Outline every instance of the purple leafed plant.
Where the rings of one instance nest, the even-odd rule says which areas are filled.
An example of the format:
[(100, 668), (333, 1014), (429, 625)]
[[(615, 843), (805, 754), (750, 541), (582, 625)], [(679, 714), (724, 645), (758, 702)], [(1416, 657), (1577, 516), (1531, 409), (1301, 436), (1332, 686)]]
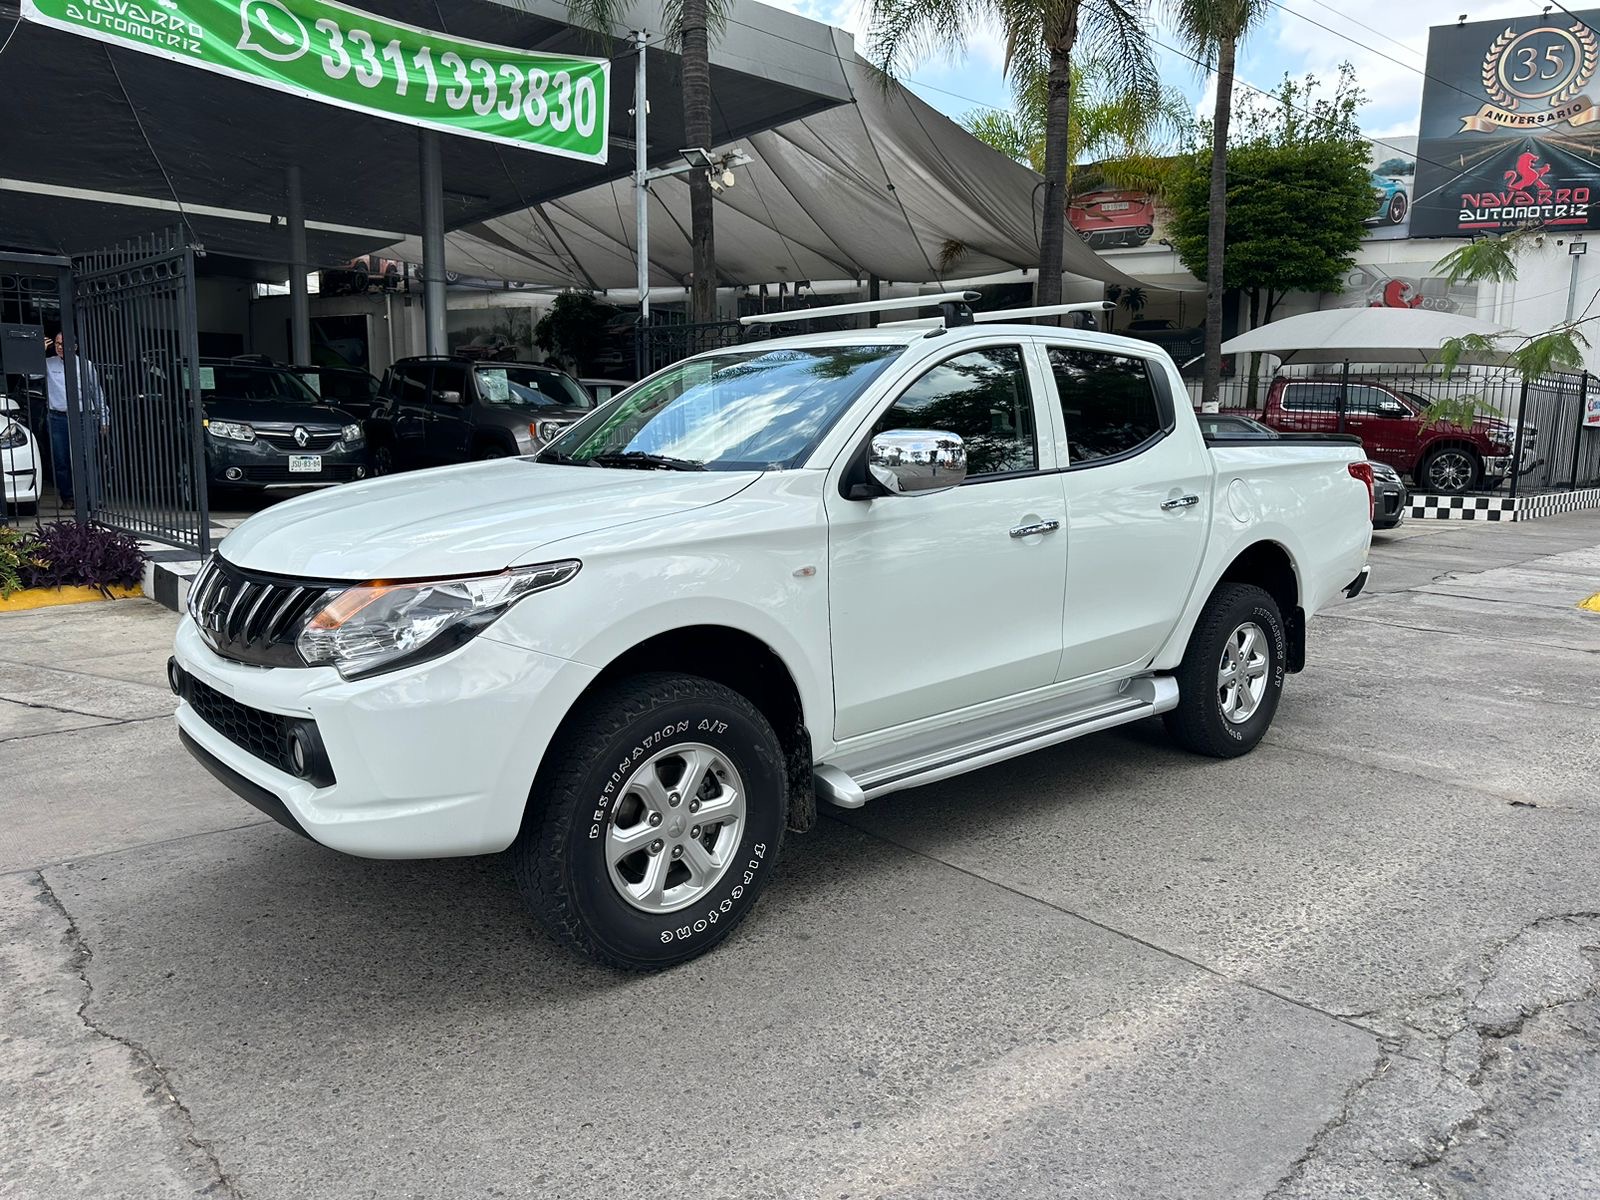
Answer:
[(144, 558), (135, 539), (127, 535), (84, 522), (62, 521), (43, 525), (38, 530), (32, 563), (24, 563), (20, 572), (24, 587), (90, 586), (108, 595), (112, 586), (130, 587), (140, 582)]

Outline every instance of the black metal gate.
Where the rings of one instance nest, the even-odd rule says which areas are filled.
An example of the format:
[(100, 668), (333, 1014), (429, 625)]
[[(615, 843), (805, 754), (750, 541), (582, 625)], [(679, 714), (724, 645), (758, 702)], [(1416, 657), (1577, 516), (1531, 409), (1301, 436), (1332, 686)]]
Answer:
[[(77, 369), (66, 359), (68, 391), (76, 382), (74, 466), (82, 465), (84, 486), (78, 500), (80, 517), (141, 537), (206, 554), (210, 540), (201, 404), (204, 369), (199, 363), (195, 310), (194, 251), (181, 230), (171, 230), (75, 259), (73, 276)], [(75, 329), (64, 328), (69, 345)]]

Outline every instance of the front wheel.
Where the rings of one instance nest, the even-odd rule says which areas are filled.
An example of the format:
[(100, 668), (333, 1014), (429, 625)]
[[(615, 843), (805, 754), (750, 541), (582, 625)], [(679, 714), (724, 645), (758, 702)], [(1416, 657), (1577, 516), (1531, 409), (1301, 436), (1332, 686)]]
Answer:
[(1408, 211), (1408, 200), (1404, 192), (1397, 192), (1391, 199), (1388, 207), (1387, 216), (1388, 223), (1392, 225), (1399, 225), (1403, 223)]
[(372, 448), (370, 462), (370, 472), (373, 477), (380, 477), (394, 474), (397, 468), (393, 448), (387, 442)]
[(1165, 714), (1165, 724), (1175, 741), (1193, 752), (1219, 758), (1236, 757), (1251, 751), (1269, 729), (1280, 699), (1285, 677), (1286, 637), (1280, 610), (1269, 592), (1251, 585), (1225, 583), (1217, 587), (1202, 612), (1176, 674), (1180, 695), (1179, 706)]
[(723, 685), (685, 674), (651, 673), (618, 683), (588, 698), (569, 718), (550, 750), (512, 854), (519, 886), (537, 917), (558, 940), (606, 965), (631, 970), (660, 970), (713, 949), (746, 916), (775, 869), (786, 824), (787, 790), (783, 750), (766, 719), (747, 699)]
[(1471, 450), (1454, 446), (1445, 446), (1428, 453), (1419, 471), (1419, 486), (1428, 491), (1449, 495), (1463, 494), (1477, 487), (1482, 474), (1480, 460)]

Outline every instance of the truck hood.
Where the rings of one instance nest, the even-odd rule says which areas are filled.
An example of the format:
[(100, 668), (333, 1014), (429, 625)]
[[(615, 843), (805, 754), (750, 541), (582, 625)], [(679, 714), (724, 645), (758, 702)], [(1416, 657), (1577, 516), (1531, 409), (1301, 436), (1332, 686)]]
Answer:
[(505, 459), (410, 473), (324, 490), (284, 502), (253, 516), (228, 535), (219, 551), (236, 566), (271, 574), (329, 580), (405, 579), (492, 572), (534, 560), (539, 547), (565, 538), (692, 510), (732, 497), (759, 477), (757, 472), (670, 472), (538, 464), (526, 459)]

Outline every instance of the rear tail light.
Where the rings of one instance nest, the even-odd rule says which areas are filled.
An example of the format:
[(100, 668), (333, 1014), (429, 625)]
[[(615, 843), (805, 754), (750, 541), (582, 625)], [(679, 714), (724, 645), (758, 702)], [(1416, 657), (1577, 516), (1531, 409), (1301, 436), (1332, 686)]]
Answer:
[(1375, 479), (1371, 464), (1366, 461), (1359, 461), (1346, 464), (1350, 475), (1364, 484), (1366, 488), (1369, 502), (1369, 522), (1375, 517)]

